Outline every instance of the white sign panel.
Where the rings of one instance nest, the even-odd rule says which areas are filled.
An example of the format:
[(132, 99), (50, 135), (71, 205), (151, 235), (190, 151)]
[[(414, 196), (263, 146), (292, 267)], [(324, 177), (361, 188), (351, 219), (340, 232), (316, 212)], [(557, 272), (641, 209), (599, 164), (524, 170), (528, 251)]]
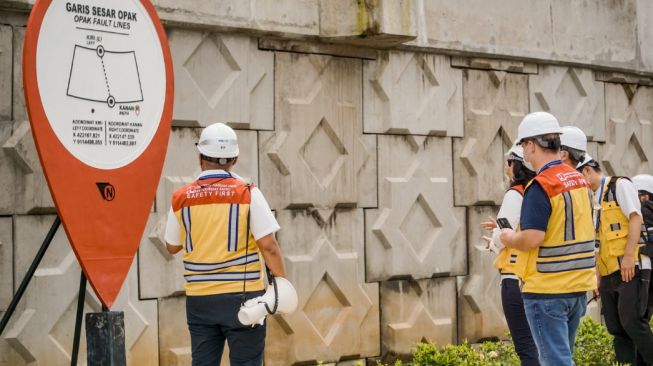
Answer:
[(166, 80), (164, 59), (160, 41), (155, 28), (144, 7), (137, 0), (113, 0), (109, 1), (91, 0), (74, 2), (55, 0), (46, 11), (40, 31), (37, 52), (37, 81), (45, 113), (56, 136), (70, 153), (85, 164), (100, 169), (114, 169), (122, 167), (135, 160), (147, 148), (158, 128), (165, 100)]

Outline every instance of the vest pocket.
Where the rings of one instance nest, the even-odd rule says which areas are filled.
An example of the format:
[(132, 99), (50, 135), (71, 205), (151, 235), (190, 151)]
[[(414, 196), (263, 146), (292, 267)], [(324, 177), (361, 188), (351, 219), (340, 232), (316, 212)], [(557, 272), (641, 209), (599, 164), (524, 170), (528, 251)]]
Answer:
[(617, 231), (608, 231), (605, 235), (605, 245), (607, 245), (610, 256), (615, 257), (624, 255), (626, 245), (627, 237), (627, 232), (622, 230)]

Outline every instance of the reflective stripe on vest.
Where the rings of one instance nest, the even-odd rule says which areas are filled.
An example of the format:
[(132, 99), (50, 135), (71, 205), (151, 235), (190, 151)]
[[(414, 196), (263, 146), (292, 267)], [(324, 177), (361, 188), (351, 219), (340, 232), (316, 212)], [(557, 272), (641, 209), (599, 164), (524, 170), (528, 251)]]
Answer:
[(190, 207), (184, 207), (181, 211), (184, 228), (186, 233), (185, 238), (186, 253), (187, 252), (192, 252), (192, 247), (191, 228)]
[(572, 259), (556, 261), (544, 262), (537, 262), (537, 271), (544, 273), (552, 273), (593, 268), (595, 267), (595, 257), (594, 256), (590, 257), (584, 257)]
[(244, 256), (227, 261), (218, 263), (196, 263), (188, 261), (184, 261), (184, 268), (188, 271), (199, 272), (203, 272), (214, 271), (244, 264), (257, 262), (259, 261), (259, 257), (257, 253), (253, 253), (255, 254), (250, 254), (246, 257)]
[(538, 258), (547, 258), (577, 254), (585, 253), (594, 252), (594, 248), (595, 244), (593, 239), (589, 241), (581, 242), (557, 246), (551, 247), (541, 247), (539, 251)]
[(202, 274), (186, 275), (184, 276), (187, 282), (191, 283), (196, 282), (215, 282), (226, 281), (231, 282), (236, 281), (251, 280), (255, 280), (260, 279), (260, 271), (248, 271), (246, 272), (234, 272), (216, 273)]

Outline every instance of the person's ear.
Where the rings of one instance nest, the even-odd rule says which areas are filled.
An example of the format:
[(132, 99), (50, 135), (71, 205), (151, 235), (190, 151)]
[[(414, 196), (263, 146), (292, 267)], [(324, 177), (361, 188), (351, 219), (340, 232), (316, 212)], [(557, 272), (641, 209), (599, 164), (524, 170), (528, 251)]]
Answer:
[(562, 161), (566, 161), (569, 160), (569, 152), (565, 150), (560, 150), (560, 156)]

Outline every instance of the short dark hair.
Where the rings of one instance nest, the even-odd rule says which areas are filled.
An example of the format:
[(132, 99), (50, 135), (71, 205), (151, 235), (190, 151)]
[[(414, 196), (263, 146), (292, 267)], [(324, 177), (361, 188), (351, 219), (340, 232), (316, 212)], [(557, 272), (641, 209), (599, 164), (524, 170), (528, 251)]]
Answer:
[(548, 134), (524, 138), (524, 142), (532, 141), (538, 145), (543, 149), (557, 154), (560, 150), (561, 146), (560, 134), (556, 133), (552, 133)]
[(535, 172), (527, 168), (522, 160), (518, 159), (512, 159), (511, 166), (514, 178), (510, 184), (511, 187), (517, 185), (521, 185), (525, 187), (536, 175)]
[(577, 149), (566, 146), (561, 146), (561, 150), (566, 151), (567, 151), (569, 156), (569, 160), (571, 161), (573, 166), (577, 166), (580, 162), (584, 161), (585, 152), (582, 151)]
[(219, 158), (211, 157), (201, 154), (200, 153), (200, 158), (204, 161), (205, 161), (209, 163), (221, 166), (225, 166), (233, 161), (238, 157), (228, 158)]

